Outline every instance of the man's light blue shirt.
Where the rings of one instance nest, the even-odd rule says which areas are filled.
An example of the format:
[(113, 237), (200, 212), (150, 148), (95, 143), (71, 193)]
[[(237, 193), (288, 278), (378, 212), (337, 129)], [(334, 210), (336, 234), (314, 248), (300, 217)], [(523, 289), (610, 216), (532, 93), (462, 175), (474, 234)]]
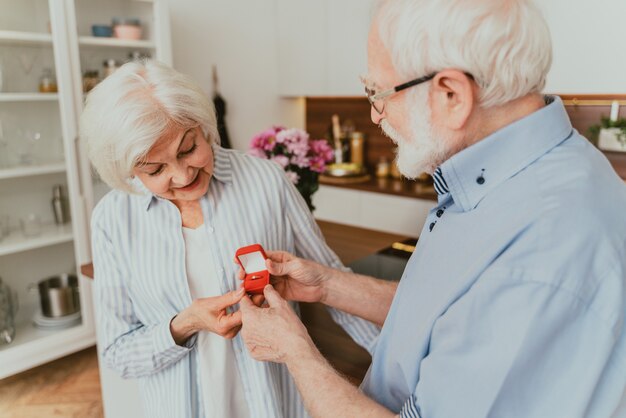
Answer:
[(626, 417), (626, 187), (602, 154), (573, 129), (560, 98), (549, 98), (547, 106), (487, 137), (450, 158), (440, 168), (449, 192), (439, 196), (438, 205), (430, 212), (417, 247), (405, 270), (378, 342), (371, 367), (363, 383), (363, 392), (404, 417), (443, 418), (515, 417), (526, 418)]

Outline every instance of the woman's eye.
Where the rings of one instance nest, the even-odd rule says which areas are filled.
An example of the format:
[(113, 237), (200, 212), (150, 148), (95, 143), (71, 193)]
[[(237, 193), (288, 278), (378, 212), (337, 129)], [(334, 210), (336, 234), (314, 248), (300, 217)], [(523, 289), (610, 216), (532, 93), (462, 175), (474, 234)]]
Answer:
[(147, 173), (151, 176), (155, 176), (159, 174), (163, 171), (163, 167), (165, 166), (161, 165), (156, 171), (149, 173)]
[(189, 149), (185, 151), (180, 152), (178, 156), (180, 158), (184, 156), (188, 155), (194, 152), (197, 146), (195, 142), (192, 147)]

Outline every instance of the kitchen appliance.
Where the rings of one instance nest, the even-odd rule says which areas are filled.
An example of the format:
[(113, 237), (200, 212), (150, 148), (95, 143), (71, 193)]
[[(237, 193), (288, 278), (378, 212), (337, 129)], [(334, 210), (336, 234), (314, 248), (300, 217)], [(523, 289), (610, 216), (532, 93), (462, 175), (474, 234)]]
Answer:
[(390, 246), (376, 253), (355, 261), (348, 265), (355, 273), (362, 274), (386, 280), (395, 281), (399, 281), (403, 273), (407, 263), (414, 250), (418, 239), (410, 238), (403, 241), (395, 242)]
[(16, 331), (15, 328), (15, 317), (18, 307), (17, 293), (4, 283), (0, 277), (0, 344), (6, 344), (10, 343), (14, 340)]
[[(41, 311), (44, 317), (55, 318), (62, 317), (76, 313), (80, 310), (80, 302), (77, 276), (72, 274), (63, 274), (49, 277), (38, 282), (37, 287), (39, 293), (41, 305)], [(31, 284), (29, 289), (34, 290), (36, 285)]]

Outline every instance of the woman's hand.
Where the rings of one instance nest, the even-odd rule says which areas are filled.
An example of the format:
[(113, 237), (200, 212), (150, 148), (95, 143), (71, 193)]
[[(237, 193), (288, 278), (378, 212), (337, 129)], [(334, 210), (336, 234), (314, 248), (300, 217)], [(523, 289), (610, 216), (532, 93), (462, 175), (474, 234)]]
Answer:
[[(271, 283), (276, 291), (285, 299), (289, 300), (305, 302), (323, 302), (325, 298), (325, 283), (330, 275), (331, 269), (315, 262), (297, 257), (287, 252), (279, 251), (266, 251), (267, 258), (266, 262), (266, 266), (271, 275)], [(245, 273), (240, 269), (239, 274), (239, 278), (243, 280)], [(257, 300), (252, 300), (258, 305)]]
[(237, 311), (232, 313), (227, 313), (227, 308), (239, 302), (245, 293), (243, 289), (239, 289), (220, 296), (195, 299), (192, 304), (173, 319), (170, 324), (170, 330), (175, 342), (179, 345), (183, 345), (188, 338), (199, 331), (209, 331), (228, 339), (234, 338), (241, 328), (241, 312)]

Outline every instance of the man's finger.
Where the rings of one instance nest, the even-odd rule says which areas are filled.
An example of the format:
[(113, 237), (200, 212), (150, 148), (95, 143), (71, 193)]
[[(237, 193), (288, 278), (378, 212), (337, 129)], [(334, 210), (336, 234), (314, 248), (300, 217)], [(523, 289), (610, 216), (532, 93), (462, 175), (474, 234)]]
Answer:
[(273, 287), (272, 285), (267, 285), (264, 289), (264, 295), (270, 307), (272, 307), (284, 302), (284, 300), (280, 295)]
[(283, 251), (266, 251), (266, 255), (269, 259), (273, 261), (282, 263), (283, 262), (287, 262), (294, 258), (295, 257), (291, 254), (287, 252)]
[(267, 258), (266, 262), (266, 266), (271, 275), (280, 276), (284, 276), (288, 275), (293, 270), (294, 266), (293, 261), (279, 262), (274, 261)]

